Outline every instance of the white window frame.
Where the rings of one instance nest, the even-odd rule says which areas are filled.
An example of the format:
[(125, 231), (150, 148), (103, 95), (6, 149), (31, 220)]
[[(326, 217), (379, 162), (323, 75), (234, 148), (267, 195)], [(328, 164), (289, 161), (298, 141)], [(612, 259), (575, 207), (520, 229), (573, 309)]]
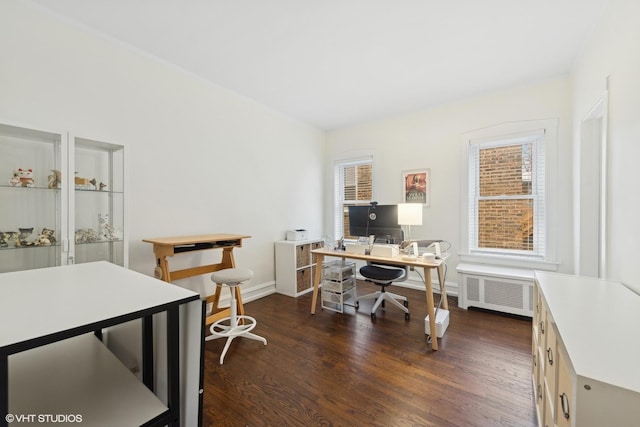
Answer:
[[(469, 252), (474, 253), (484, 253), (502, 255), (515, 255), (540, 259), (544, 257), (545, 233), (545, 217), (544, 213), (546, 208), (544, 166), (544, 146), (545, 130), (538, 130), (533, 132), (527, 132), (521, 135), (513, 135), (505, 136), (497, 140), (492, 138), (488, 139), (474, 140), (469, 141), (469, 204), (468, 208), (469, 232)], [(527, 199), (532, 201), (534, 208), (534, 241), (533, 250), (512, 250), (497, 248), (482, 248), (478, 246), (479, 220), (479, 203), (484, 200), (514, 200), (516, 199)], [(531, 179), (532, 186), (530, 194), (487, 196), (481, 196), (479, 185), (479, 171), (480, 150), (511, 146), (522, 146), (529, 143), (533, 144)]]
[(344, 171), (345, 167), (357, 165), (371, 164), (372, 168), (372, 198), (375, 191), (375, 164), (373, 155), (364, 155), (352, 158), (334, 160), (333, 171), (333, 213), (334, 239), (338, 240), (344, 237), (343, 235), (344, 227), (343, 207), (345, 203), (351, 203), (366, 204), (373, 200), (348, 201), (343, 199), (344, 191)]
[[(460, 259), (464, 262), (480, 262), (531, 268), (552, 269), (556, 262), (557, 233), (553, 232), (556, 228), (555, 193), (556, 184), (556, 152), (558, 119), (544, 119), (505, 123), (469, 132), (462, 135), (461, 142), (461, 162), (462, 166), (461, 189), (461, 248)], [(544, 132), (543, 148), (544, 154), (544, 196), (542, 200), (535, 203), (541, 203), (544, 217), (538, 220), (537, 228), (534, 232), (540, 233), (544, 239), (543, 246), (539, 252), (500, 250), (496, 249), (486, 250), (477, 248), (477, 241), (476, 230), (472, 221), (473, 213), (477, 211), (477, 206), (473, 206), (473, 193), (471, 175), (474, 169), (470, 163), (470, 155), (474, 144), (488, 144), (492, 141), (513, 141), (518, 137), (533, 134), (537, 132)]]

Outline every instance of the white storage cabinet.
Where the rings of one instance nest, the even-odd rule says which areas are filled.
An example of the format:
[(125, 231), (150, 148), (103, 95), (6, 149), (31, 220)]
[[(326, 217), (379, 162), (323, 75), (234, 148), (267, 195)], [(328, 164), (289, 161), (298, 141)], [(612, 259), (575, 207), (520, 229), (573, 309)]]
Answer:
[(532, 342), (532, 379), (539, 427), (601, 427), (605, 426), (636, 427), (640, 421), (640, 343), (637, 339), (640, 322), (640, 297), (620, 283), (591, 278), (554, 273), (535, 271), (535, 279)]
[(279, 241), (275, 242), (276, 273), (276, 291), (287, 296), (296, 297), (304, 294), (313, 290), (313, 279), (316, 267), (315, 257), (310, 253), (314, 249), (322, 248), (324, 244), (322, 239), (308, 239), (310, 240), (290, 241)]

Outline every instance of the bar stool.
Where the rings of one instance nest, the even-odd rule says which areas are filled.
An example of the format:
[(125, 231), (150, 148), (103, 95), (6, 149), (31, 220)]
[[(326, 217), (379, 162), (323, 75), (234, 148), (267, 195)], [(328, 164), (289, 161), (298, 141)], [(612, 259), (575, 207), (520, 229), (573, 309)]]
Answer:
[(205, 338), (206, 341), (222, 338), (228, 338), (220, 357), (220, 364), (223, 364), (224, 357), (232, 341), (237, 337), (243, 337), (255, 340), (260, 341), (267, 345), (267, 339), (250, 332), (255, 328), (257, 322), (253, 317), (237, 314), (237, 306), (235, 296), (237, 287), (253, 278), (253, 271), (246, 268), (229, 268), (214, 272), (211, 276), (211, 280), (217, 284), (229, 287), (231, 296), (230, 303), (230, 317), (223, 318), (213, 323), (210, 328), (211, 335)]

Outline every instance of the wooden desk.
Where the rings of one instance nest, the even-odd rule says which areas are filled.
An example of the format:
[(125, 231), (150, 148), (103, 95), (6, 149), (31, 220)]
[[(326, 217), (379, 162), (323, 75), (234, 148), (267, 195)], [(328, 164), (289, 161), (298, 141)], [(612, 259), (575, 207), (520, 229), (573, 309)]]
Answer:
[(326, 249), (315, 249), (310, 252), (316, 256), (316, 262), (317, 266), (314, 277), (314, 286), (311, 310), (311, 314), (315, 314), (319, 287), (321, 279), (322, 266), (325, 256), (385, 263), (386, 264), (423, 268), (424, 272), (425, 287), (427, 303), (427, 311), (430, 321), (430, 335), (433, 350), (438, 350), (437, 335), (435, 317), (435, 310), (432, 283), (431, 274), (431, 269), (436, 269), (441, 291), (443, 309), (448, 310), (448, 306), (445, 283), (444, 270), (445, 263), (443, 259), (428, 262), (424, 262), (421, 258), (414, 260), (404, 260), (402, 256), (392, 257), (383, 257), (351, 253), (343, 251)]
[[(242, 240), (251, 237), (247, 235), (225, 234), (209, 234), (207, 235), (185, 236), (143, 239), (144, 242), (152, 243), (156, 261), (155, 276), (159, 279), (169, 282), (177, 280), (210, 273), (227, 268), (235, 268), (233, 249), (237, 247), (242, 247)], [(181, 270), (170, 271), (167, 258), (179, 253), (206, 250), (223, 249), (222, 258), (220, 263), (199, 266)], [(207, 297), (205, 302), (212, 304), (211, 314), (205, 318), (205, 326), (230, 315), (230, 309), (219, 310), (218, 306), (221, 293), (221, 286), (217, 285), (214, 294)], [(240, 291), (240, 287), (235, 287), (238, 314), (245, 315)]]

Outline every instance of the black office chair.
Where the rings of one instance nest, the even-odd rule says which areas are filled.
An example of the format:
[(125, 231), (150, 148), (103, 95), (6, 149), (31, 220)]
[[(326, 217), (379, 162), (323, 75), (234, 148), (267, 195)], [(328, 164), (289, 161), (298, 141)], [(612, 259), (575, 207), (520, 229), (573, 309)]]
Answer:
[(404, 267), (385, 264), (369, 263), (367, 265), (360, 268), (360, 274), (364, 277), (366, 281), (374, 283), (381, 286), (381, 290), (367, 295), (357, 297), (356, 302), (356, 307), (359, 307), (359, 301), (369, 299), (376, 299), (371, 311), (371, 318), (375, 319), (377, 310), (380, 306), (385, 307), (385, 301), (388, 301), (402, 310), (405, 314), (405, 320), (410, 320), (410, 314), (408, 308), (408, 301), (406, 297), (386, 291), (386, 287), (392, 283), (407, 280), (409, 273), (409, 266)]

